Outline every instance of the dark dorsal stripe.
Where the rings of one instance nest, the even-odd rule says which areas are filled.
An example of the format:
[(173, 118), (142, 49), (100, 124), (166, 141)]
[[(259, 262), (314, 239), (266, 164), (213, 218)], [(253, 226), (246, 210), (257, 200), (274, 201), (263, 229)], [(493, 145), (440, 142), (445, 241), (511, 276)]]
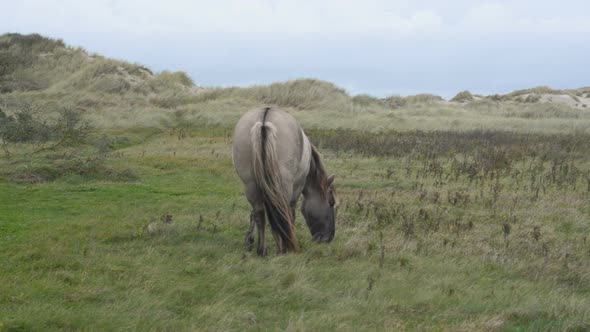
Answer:
[(271, 109), (270, 107), (265, 107), (264, 110), (261, 129), (261, 140), (262, 166), (265, 167), (266, 161), (266, 146), (267, 134), (265, 124), (268, 114)]

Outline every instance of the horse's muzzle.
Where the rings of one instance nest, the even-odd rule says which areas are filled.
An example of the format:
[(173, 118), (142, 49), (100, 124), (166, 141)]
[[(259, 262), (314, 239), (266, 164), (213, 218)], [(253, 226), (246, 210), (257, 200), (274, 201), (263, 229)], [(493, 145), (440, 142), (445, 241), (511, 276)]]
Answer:
[(319, 243), (328, 243), (332, 241), (334, 237), (334, 235), (333, 234), (329, 234), (317, 233), (313, 235), (312, 240)]

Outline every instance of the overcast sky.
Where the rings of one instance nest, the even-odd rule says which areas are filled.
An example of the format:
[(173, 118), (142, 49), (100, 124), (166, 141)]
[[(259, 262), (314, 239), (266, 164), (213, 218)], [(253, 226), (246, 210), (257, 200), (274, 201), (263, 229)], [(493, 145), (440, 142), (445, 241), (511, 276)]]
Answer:
[(543, 85), (559, 88), (572, 88), (590, 85), (590, 0), (515, 0), (511, 1), (447, 0), (324, 0), (225, 0), (203, 1), (177, 0), (0, 0), (0, 32), (36, 33), (63, 39), (67, 44), (83, 47), (91, 52), (146, 65), (155, 70), (185, 70), (199, 86), (226, 86), (260, 84), (303, 77), (310, 77), (331, 81), (353, 93), (367, 93), (378, 96), (429, 92), (449, 97), (464, 89), (485, 94), (509, 92), (515, 89)]

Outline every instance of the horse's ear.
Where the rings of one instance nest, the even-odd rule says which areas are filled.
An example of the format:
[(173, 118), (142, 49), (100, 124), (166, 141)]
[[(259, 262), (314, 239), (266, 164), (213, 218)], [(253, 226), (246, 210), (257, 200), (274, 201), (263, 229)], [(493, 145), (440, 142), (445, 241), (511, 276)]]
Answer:
[(336, 175), (331, 175), (327, 180), (327, 184), (328, 186), (332, 186), (334, 182), (335, 176)]

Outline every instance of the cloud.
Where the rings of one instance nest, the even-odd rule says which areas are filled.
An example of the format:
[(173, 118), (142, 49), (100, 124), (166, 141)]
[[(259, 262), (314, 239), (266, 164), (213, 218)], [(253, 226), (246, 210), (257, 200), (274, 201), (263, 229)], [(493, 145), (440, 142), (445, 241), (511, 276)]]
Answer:
[(345, 38), (351, 35), (355, 36), (376, 35), (384, 36), (407, 35), (436, 30), (442, 23), (442, 19), (436, 12), (426, 9), (413, 10), (406, 13), (401, 13), (396, 3), (377, 0), (369, 0), (364, 2), (348, 0), (305, 1), (285, 0), (274, 1), (262, 0), (240, 1), (236, 0), (200, 1), (179, 0), (162, 2), (156, 1), (96, 1), (50, 0), (44, 1), (25, 0), (9, 4), (5, 11), (13, 13), (8, 20), (0, 24), (0, 28), (16, 30), (27, 27), (33, 27), (43, 31), (60, 31), (74, 28), (79, 31), (94, 32), (119, 32), (139, 34), (160, 33), (199, 34), (226, 34), (263, 36), (315, 36), (336, 35)]
[[(113, 0), (80, 1), (70, 0), (22, 0), (7, 3), (3, 11), (10, 14), (0, 24), (0, 29), (7, 31), (33, 30), (55, 34), (83, 33), (136, 35), (145, 36), (153, 34), (190, 36), (207, 39), (226, 38), (276, 39), (281, 38), (308, 38), (355, 39), (364, 38), (389, 40), (402, 38), (444, 38), (457, 33), (466, 36), (475, 36), (479, 34), (503, 34), (553, 32), (582, 34), (590, 32), (590, 21), (584, 12), (572, 10), (567, 16), (561, 10), (556, 17), (552, 12), (553, 7), (547, 9), (533, 1), (509, 2), (505, 1), (487, 2), (454, 1), (443, 7), (437, 1), (335, 0), (312, 1), (282, 0), (228, 0), (206, 1), (174, 0), (165, 1)], [(545, 11), (534, 11), (538, 7)]]
[(565, 13), (549, 8), (541, 12), (535, 11), (535, 2), (530, 2), (528, 7), (514, 6), (509, 3), (494, 2), (477, 4), (467, 10), (463, 18), (453, 29), (459, 31), (484, 38), (491, 38), (507, 40), (529, 40), (535, 38), (554, 40), (581, 37), (590, 32), (590, 20), (586, 11), (577, 12), (574, 6), (568, 6), (564, 3), (559, 6), (561, 10), (566, 7), (569, 12)]
[(371, 87), (372, 91), (382, 91), (396, 87), (397, 91), (432, 91), (443, 87), (454, 91), (472, 87), (497, 90), (509, 83), (524, 85), (550, 85), (554, 82), (586, 82), (589, 74), (585, 59), (590, 49), (586, 42), (590, 29), (590, 3), (586, 0), (536, 1), (530, 0), (455, 0), (451, 1), (425, 0), (221, 0), (212, 1), (170, 0), (165, 1), (145, 0), (20, 0), (3, 3), (0, 32), (38, 33), (64, 39), (67, 43), (112, 57), (141, 62), (157, 70), (168, 69), (187, 69), (198, 82), (214, 85), (227, 85), (243, 82), (265, 82), (307, 76), (331, 79), (346, 86)]

